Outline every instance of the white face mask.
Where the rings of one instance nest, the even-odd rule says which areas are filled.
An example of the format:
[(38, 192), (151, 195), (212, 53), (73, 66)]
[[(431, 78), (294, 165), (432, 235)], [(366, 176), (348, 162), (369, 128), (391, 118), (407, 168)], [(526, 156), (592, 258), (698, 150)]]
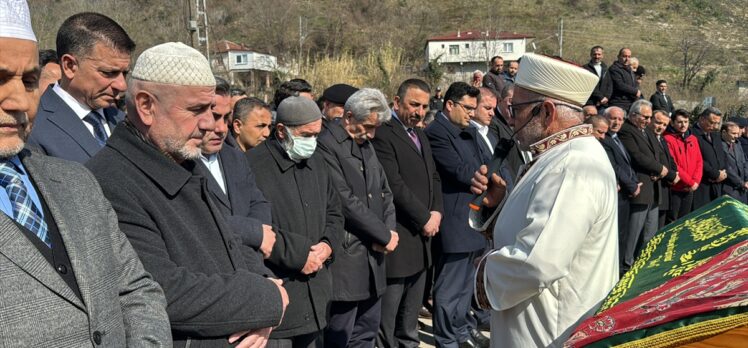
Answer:
[(294, 136), (288, 129), (289, 141), (284, 146), (288, 155), (290, 159), (296, 162), (306, 159), (310, 158), (313, 154), (316, 148), (317, 142), (317, 137), (315, 136), (310, 137)]

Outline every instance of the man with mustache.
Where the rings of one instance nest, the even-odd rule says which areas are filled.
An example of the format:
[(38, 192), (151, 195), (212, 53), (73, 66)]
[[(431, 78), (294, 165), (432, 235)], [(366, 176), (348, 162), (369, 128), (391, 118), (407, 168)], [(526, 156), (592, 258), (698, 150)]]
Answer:
[(442, 217), (441, 184), (432, 156), (430, 144), (426, 134), (416, 125), (424, 118), (428, 108), (430, 90), (427, 83), (418, 79), (408, 79), (401, 84), (395, 97), (392, 118), (377, 130), (377, 135), (372, 142), (393, 194), (393, 202), (396, 209), (397, 232), (400, 238), (397, 249), (386, 256), (387, 288), (382, 298), (382, 317), (379, 336), (380, 347), (417, 347), (420, 342), (418, 334), (418, 316), (432, 264), (431, 240), (438, 232)]
[(210, 178), (198, 164), (204, 134), (217, 129), (212, 107), (215, 103), (215, 81), (208, 62), (200, 52), (181, 43), (169, 42), (147, 49), (139, 57), (131, 73), (127, 93), (127, 118), (114, 132), (104, 148), (86, 164), (100, 182), (117, 215), (120, 227), (127, 236), (145, 266), (164, 290), (168, 304), (167, 309), (176, 346), (222, 347), (241, 341), (242, 345), (263, 344), (269, 336), (271, 329), (279, 324), (289, 299), (280, 281), (268, 279), (264, 268), (225, 218), (221, 210), (214, 201), (208, 187)]
[(130, 64), (131, 52), (135, 49), (135, 44), (121, 26), (111, 19), (101, 14), (87, 12), (74, 15), (64, 21), (57, 34), (57, 48), (62, 74), (61, 79), (52, 88), (48, 88), (41, 97), (38, 114), (29, 143), (37, 147), (44, 153), (52, 156), (84, 163), (103, 147), (115, 126), (124, 118), (123, 113), (115, 108), (116, 99), (126, 88), (126, 77)]
[(146, 271), (130, 243), (118, 227), (116, 214), (102, 193), (94, 177), (79, 164), (52, 158), (24, 148), (27, 125), (33, 118), (38, 96), (37, 92), (40, 70), (38, 62), (36, 38), (31, 28), (28, 6), (24, 0), (1, 0), (0, 6), (0, 132), (0, 271), (0, 345), (14, 347), (62, 346), (71, 347), (120, 347), (131, 346), (172, 347), (164, 292)]

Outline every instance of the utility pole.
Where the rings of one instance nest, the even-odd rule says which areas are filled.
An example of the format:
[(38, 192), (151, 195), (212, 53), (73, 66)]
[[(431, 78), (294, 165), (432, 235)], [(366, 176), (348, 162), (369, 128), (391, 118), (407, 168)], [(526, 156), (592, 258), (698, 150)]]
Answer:
[(563, 18), (560, 19), (559, 34), (559, 57), (563, 57)]
[(198, 50), (204, 47), (206, 57), (210, 63), (210, 50), (208, 24), (206, 4), (207, 0), (194, 0), (194, 13), (191, 5), (189, 6), (189, 28), (192, 47)]

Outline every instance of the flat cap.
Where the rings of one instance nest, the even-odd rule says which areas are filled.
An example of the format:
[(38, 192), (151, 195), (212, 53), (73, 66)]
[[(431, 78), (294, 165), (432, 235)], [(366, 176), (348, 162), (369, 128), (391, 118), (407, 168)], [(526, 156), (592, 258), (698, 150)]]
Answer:
[(345, 84), (336, 84), (331, 86), (324, 90), (323, 94), (323, 98), (328, 101), (335, 104), (344, 105), (350, 96), (354, 93), (358, 91), (358, 88)]
[(180, 42), (167, 42), (147, 49), (139, 56), (131, 73), (131, 77), (138, 80), (164, 84), (187, 86), (215, 86), (216, 82), (207, 59), (197, 50)]
[(321, 111), (315, 102), (305, 97), (292, 96), (283, 100), (277, 108), (276, 113), (276, 118), (275, 122), (283, 124), (287, 126), (298, 126), (307, 124), (313, 122), (322, 118)]

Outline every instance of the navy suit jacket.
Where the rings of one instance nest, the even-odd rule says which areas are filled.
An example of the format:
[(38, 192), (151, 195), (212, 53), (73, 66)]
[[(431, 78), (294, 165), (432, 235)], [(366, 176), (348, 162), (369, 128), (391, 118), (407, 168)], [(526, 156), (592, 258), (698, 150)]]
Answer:
[(272, 225), (271, 203), (266, 200), (262, 192), (258, 189), (254, 175), (250, 167), (248, 159), (242, 152), (229, 146), (223, 146), (218, 155), (224, 178), (226, 190), (225, 195), (215, 180), (208, 180), (208, 189), (211, 193), (214, 201), (224, 214), (229, 226), (241, 237), (244, 244), (258, 250), (261, 245), (263, 237), (263, 224)]
[[(29, 145), (47, 155), (74, 161), (84, 163), (101, 149), (102, 147), (86, 127), (83, 122), (63, 100), (49, 87), (41, 97), (38, 111), (31, 134), (28, 140)], [(124, 113), (115, 108), (105, 108), (104, 112), (109, 128), (113, 132), (115, 126), (124, 119)]]
[(438, 113), (434, 120), (425, 130), (431, 145), (433, 157), (441, 180), (443, 196), (444, 215), (437, 238), (441, 241), (442, 251), (449, 253), (459, 253), (476, 251), (486, 247), (486, 239), (478, 232), (468, 226), (469, 212), (468, 204), (472, 199), (473, 195), (470, 191), (471, 180), (475, 172), (485, 161), (481, 153), (478, 141), (482, 141), (474, 128), (470, 127), (460, 129), (449, 121), (444, 114)]
[(614, 141), (610, 136), (611, 133), (608, 133), (601, 143), (606, 152), (613, 167), (617, 181), (621, 189), (619, 192), (626, 197), (628, 197), (635, 192), (638, 184), (638, 179), (636, 173), (631, 166), (631, 159), (628, 153), (624, 153), (625, 149), (622, 150)]

